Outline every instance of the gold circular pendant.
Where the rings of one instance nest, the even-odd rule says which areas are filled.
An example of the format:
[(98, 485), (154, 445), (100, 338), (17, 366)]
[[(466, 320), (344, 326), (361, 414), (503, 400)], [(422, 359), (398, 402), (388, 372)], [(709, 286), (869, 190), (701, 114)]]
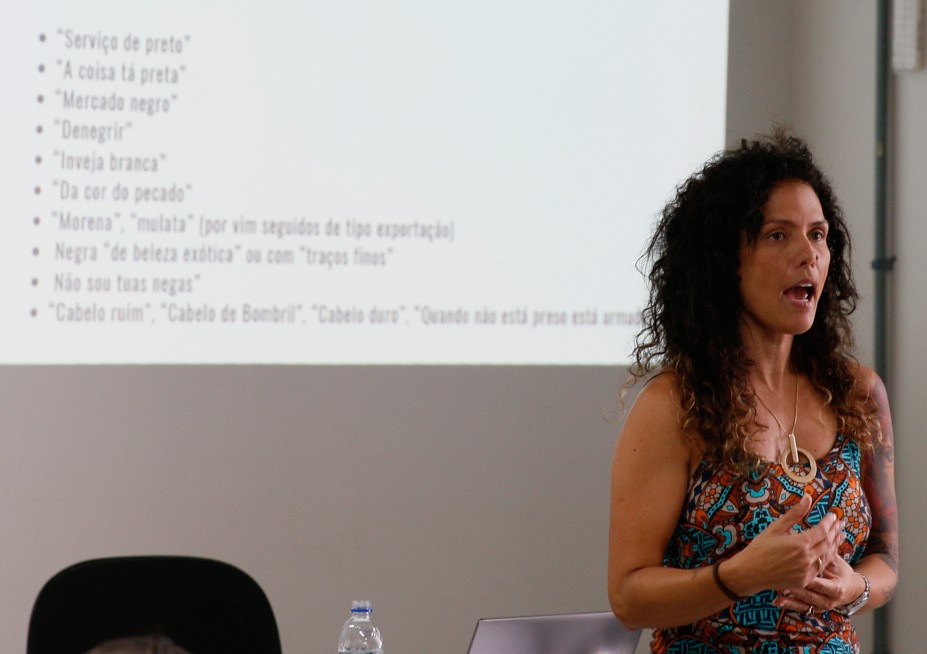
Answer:
[[(784, 449), (780, 457), (780, 463), (786, 475), (791, 479), (797, 483), (806, 483), (812, 480), (816, 477), (817, 467), (815, 460), (808, 451), (802, 448), (793, 447)], [(802, 455), (806, 458), (809, 468), (806, 473), (796, 473), (792, 468), (804, 469), (801, 460)], [(793, 462), (789, 463), (789, 454), (793, 454)]]

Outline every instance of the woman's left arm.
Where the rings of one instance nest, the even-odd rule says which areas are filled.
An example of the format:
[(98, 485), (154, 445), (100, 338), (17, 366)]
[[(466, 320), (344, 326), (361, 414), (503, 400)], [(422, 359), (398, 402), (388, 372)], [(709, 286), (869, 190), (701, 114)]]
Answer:
[(894, 443), (892, 423), (886, 389), (882, 381), (876, 373), (866, 370), (869, 380), (870, 398), (876, 404), (878, 421), (881, 426), (881, 440), (873, 444), (873, 449), (867, 452), (862, 462), (863, 487), (872, 512), (872, 524), (863, 558), (855, 565), (855, 569), (870, 579), (870, 599), (865, 608), (870, 609), (883, 605), (891, 599), (897, 583), (898, 561), (898, 521), (894, 477)]

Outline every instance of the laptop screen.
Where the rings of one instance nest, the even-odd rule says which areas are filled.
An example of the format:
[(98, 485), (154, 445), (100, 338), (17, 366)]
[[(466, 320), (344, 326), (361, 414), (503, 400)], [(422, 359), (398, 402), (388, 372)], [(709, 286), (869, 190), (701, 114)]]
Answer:
[(502, 618), (484, 618), (478, 622), (467, 654), (633, 654), (640, 636), (640, 631), (630, 631), (623, 627), (611, 612), (584, 613)]

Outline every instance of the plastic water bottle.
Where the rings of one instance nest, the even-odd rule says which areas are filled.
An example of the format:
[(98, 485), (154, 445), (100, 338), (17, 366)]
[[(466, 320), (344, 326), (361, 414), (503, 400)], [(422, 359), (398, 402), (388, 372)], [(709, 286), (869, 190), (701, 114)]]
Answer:
[(352, 601), (351, 615), (342, 628), (338, 643), (338, 654), (383, 654), (382, 640), (379, 628), (371, 618), (372, 608), (370, 602), (365, 600), (358, 601)]

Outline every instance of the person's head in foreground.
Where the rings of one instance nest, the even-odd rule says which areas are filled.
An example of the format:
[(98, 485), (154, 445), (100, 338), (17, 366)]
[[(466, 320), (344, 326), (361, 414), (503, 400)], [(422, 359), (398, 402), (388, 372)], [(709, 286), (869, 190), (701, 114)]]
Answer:
[(179, 646), (166, 636), (160, 635), (152, 635), (114, 639), (106, 641), (89, 650), (86, 654), (192, 654), (185, 649)]

